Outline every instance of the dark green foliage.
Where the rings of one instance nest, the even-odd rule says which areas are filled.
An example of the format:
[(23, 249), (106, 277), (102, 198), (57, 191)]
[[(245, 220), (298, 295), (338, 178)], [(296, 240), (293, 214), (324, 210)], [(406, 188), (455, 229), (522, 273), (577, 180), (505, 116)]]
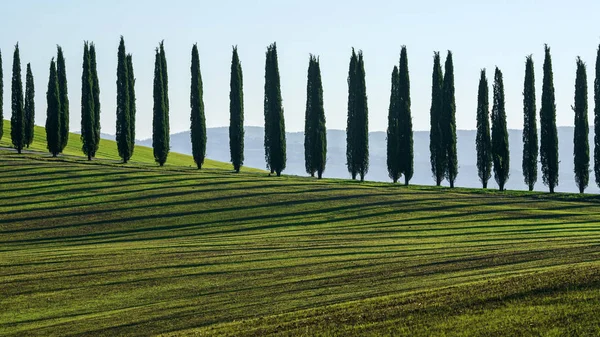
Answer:
[(26, 83), (25, 95), (24, 110), (24, 143), (27, 148), (32, 144), (34, 137), (35, 115), (35, 93), (34, 80), (32, 72), (30, 63), (27, 64)]
[(454, 188), (454, 182), (458, 173), (458, 162), (456, 144), (456, 120), (455, 115), (456, 111), (455, 102), (455, 96), (454, 77), (452, 53), (449, 50), (446, 58), (442, 94), (442, 124), (441, 124), (443, 136), (442, 137), (446, 150), (446, 171), (445, 175), (449, 182), (451, 188)]
[(274, 172), (280, 176), (286, 165), (286, 143), (284, 113), (282, 103), (276, 44), (274, 43), (267, 48), (265, 75), (265, 97), (264, 101), (265, 125), (265, 156), (267, 160), (267, 168)]
[(589, 135), (588, 116), (588, 109), (587, 76), (586, 66), (578, 56), (577, 61), (577, 69), (576, 74), (574, 106), (572, 108), (575, 114), (574, 127), (574, 166), (575, 180), (580, 193), (583, 193), (589, 182), (589, 160), (590, 162), (588, 135)]
[(558, 184), (559, 173), (558, 138), (556, 124), (556, 115), (555, 94), (553, 82), (553, 75), (550, 48), (545, 44), (545, 58), (543, 68), (544, 72), (542, 92), (540, 116), (540, 126), (541, 130), (540, 141), (540, 150), (541, 164), (544, 184), (548, 186), (551, 193), (553, 193), (555, 188)]
[(61, 107), (60, 100), (60, 95), (56, 65), (54, 58), (51, 61), (50, 67), (48, 87), (46, 98), (47, 98), (47, 112), (45, 128), (46, 129), (47, 147), (50, 153), (55, 157), (61, 152), (61, 130), (60, 125), (61, 121), (60, 108)]
[(432, 99), (430, 111), (430, 160), (432, 173), (436, 182), (436, 186), (440, 186), (446, 171), (446, 147), (444, 146), (443, 135), (443, 124), (442, 113), (443, 103), (442, 99), (443, 87), (443, 75), (441, 65), (439, 52), (434, 52), (434, 62), (432, 76)]
[(230, 150), (231, 162), (236, 172), (239, 172), (244, 160), (244, 110), (243, 87), (243, 76), (242, 69), (237, 50), (237, 46), (234, 46), (232, 54), (230, 88), (230, 121), (229, 132)]
[(600, 188), (600, 45), (597, 51), (597, 56), (595, 68), (596, 73), (594, 83), (594, 165), (595, 179), (596, 183)]
[(358, 173), (358, 168), (356, 165), (354, 156), (355, 152), (354, 146), (356, 141), (356, 125), (355, 120), (356, 116), (356, 71), (358, 60), (357, 55), (353, 47), (350, 61), (348, 79), (347, 78), (348, 86), (348, 113), (347, 120), (346, 139), (347, 147), (346, 145), (347, 167), (349, 172), (353, 180), (355, 180)]
[(526, 67), (524, 83), (523, 98), (523, 111), (524, 115), (523, 136), (523, 152), (522, 167), (525, 183), (528, 185), (529, 191), (532, 191), (537, 180), (538, 164), (538, 141), (536, 117), (535, 77), (534, 72), (534, 63), (531, 55), (526, 58)]
[(500, 191), (504, 191), (505, 184), (509, 177), (510, 167), (510, 159), (508, 133), (506, 121), (505, 102), (503, 81), (503, 77), (500, 70), (496, 67), (493, 88), (493, 104), (491, 120), (492, 120), (492, 155), (493, 161), (494, 177), (499, 187)]
[(135, 84), (136, 80), (134, 74), (132, 58), (132, 54), (127, 54), (126, 58), (127, 64), (127, 86), (129, 94), (128, 96), (129, 104), (129, 152), (132, 157), (134, 151), (135, 141), (135, 137), (136, 105)]
[(485, 69), (482, 69), (481, 72), (478, 91), (477, 116), (477, 130), (476, 139), (477, 161), (478, 176), (483, 188), (487, 188), (488, 182), (491, 176), (492, 166), (492, 159), (489, 114), (489, 87)]
[(89, 48), (90, 61), (92, 85), (93, 101), (94, 113), (93, 117), (94, 121), (94, 125), (93, 129), (94, 133), (94, 143), (95, 145), (94, 152), (97, 152), (99, 145), (101, 136), (100, 117), (101, 106), (100, 103), (100, 90), (97, 69), (96, 54), (95, 47), (94, 43), (90, 43)]
[(406, 46), (402, 46), (401, 52), (399, 72), (399, 107), (400, 111), (399, 116), (401, 133), (399, 150), (400, 156), (400, 169), (405, 179), (405, 185), (408, 185), (410, 180), (413, 176), (414, 170), (413, 164), (414, 160), (413, 145), (413, 135), (411, 110), (410, 87), (410, 82), (408, 66), (408, 60)]
[(60, 144), (62, 153), (68, 142), (69, 132), (69, 108), (68, 89), (67, 80), (65, 60), (61, 46), (57, 46), (57, 59), (56, 63), (58, 80), (59, 87), (60, 103), (60, 115), (61, 121), (60, 125), (61, 131), (61, 142)]
[(201, 169), (206, 153), (206, 144), (207, 140), (203, 96), (203, 88), (197, 44), (194, 44), (192, 49), (191, 68), (191, 92), (190, 96), (191, 116), (191, 134), (192, 152), (195, 163), (196, 162), (198, 169)]
[(128, 162), (132, 155), (131, 150), (131, 143), (134, 141), (130, 138), (131, 130), (130, 97), (129, 79), (124, 38), (121, 36), (118, 52), (117, 79), (117, 97), (116, 120), (116, 141), (119, 155), (122, 159), (124, 163)]
[(4, 126), (3, 128), (4, 123), (3, 108), (3, 99), (4, 89), (3, 74), (3, 70), (2, 55), (0, 50), (0, 140), (1, 140), (3, 136), (3, 132)]
[(162, 59), (158, 48), (156, 50), (155, 59), (154, 82), (154, 86), (153, 95), (154, 99), (153, 114), (153, 133), (152, 142), (155, 160), (161, 167), (166, 162), (169, 150), (167, 139), (169, 135), (167, 130), (166, 123), (168, 116), (166, 116), (165, 98), (163, 86), (164, 82), (162, 78), (163, 73), (162, 68)]
[(352, 178), (355, 179), (358, 173), (362, 182), (368, 171), (369, 165), (368, 136), (368, 108), (366, 90), (365, 73), (363, 55), (362, 50), (357, 53), (353, 49), (351, 58), (348, 82), (349, 86), (348, 113), (347, 142), (347, 163), (349, 172), (352, 174)]
[(320, 69), (319, 59), (313, 55), (310, 54), (307, 83), (307, 96), (305, 118), (305, 139), (304, 143), (305, 155), (305, 167), (307, 172), (312, 176), (317, 173), (319, 179), (322, 178), (322, 174), (325, 168), (326, 160), (326, 132), (323, 99), (323, 92)]
[(170, 148), (170, 128), (169, 113), (170, 109), (168, 91), (168, 76), (167, 63), (165, 51), (164, 46), (164, 40), (160, 42), (159, 47), (161, 61), (162, 79), (163, 82), (162, 87), (164, 98), (164, 113), (165, 117), (164, 121), (166, 136), (165, 140), (165, 144), (167, 151), (167, 153)]
[(390, 102), (388, 114), (387, 143), (387, 167), (389, 176), (395, 184), (401, 176), (401, 166), (400, 161), (402, 160), (400, 156), (400, 139), (401, 133), (400, 126), (400, 110), (399, 81), (398, 67), (394, 65), (391, 78), (391, 85)]
[(81, 136), (82, 150), (89, 160), (95, 156), (96, 145), (95, 124), (94, 118), (95, 118), (94, 100), (93, 89), (93, 82), (91, 72), (91, 65), (88, 42), (84, 42), (84, 47), (82, 73), (81, 110)]
[(24, 133), (24, 104), (23, 89), (21, 75), (21, 71), (19, 47), (17, 43), (14, 52), (12, 74), (12, 84), (11, 89), (12, 93), (11, 98), (11, 108), (12, 113), (11, 118), (11, 138), (13, 146), (18, 152), (20, 154), (25, 144)]

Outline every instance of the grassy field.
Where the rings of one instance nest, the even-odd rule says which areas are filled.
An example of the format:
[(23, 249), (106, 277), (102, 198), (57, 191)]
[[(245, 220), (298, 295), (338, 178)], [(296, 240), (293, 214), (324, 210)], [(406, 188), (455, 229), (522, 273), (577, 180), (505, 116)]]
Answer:
[(232, 336), (293, 335), (343, 336), (354, 335), (551, 335), (600, 335), (600, 200), (597, 196), (453, 189), (327, 180), (292, 177), (271, 177), (259, 172), (232, 173), (218, 168), (198, 171), (186, 165), (160, 168), (141, 161), (123, 166), (107, 159), (88, 162), (79, 157), (51, 158), (45, 155), (0, 152), (0, 335), (18, 336), (31, 335), (228, 335)]

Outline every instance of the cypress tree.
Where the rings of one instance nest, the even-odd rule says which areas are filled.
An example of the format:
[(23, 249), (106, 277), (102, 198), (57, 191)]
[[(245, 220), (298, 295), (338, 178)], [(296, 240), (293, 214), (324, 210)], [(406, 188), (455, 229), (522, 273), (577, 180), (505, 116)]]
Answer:
[(503, 78), (501, 71), (496, 66), (493, 90), (492, 127), (492, 154), (494, 170), (494, 177), (499, 186), (500, 191), (504, 191), (505, 184), (509, 177), (510, 161), (508, 133), (507, 131), (504, 93)]
[(126, 58), (127, 66), (127, 82), (129, 106), (129, 144), (128, 142), (130, 156), (132, 156), (134, 152), (135, 140), (135, 132), (136, 110), (135, 79), (132, 58), (132, 54), (127, 54)]
[(271, 78), (272, 46), (270, 45), (267, 49), (266, 55), (265, 68), (264, 102), (264, 119), (265, 123), (264, 130), (264, 141), (265, 155), (266, 167), (272, 175), (274, 171), (271, 164), (271, 136), (272, 123), (271, 110), (270, 93), (272, 84), (271, 83)]
[(274, 43), (270, 46), (269, 71), (269, 87), (267, 92), (268, 96), (266, 99), (268, 102), (268, 116), (270, 120), (269, 151), (270, 169), (280, 176), (286, 165), (286, 142), (284, 116), (280, 87), (280, 79), (278, 67), (277, 53), (276, 44)]
[(436, 182), (436, 186), (440, 186), (445, 174), (446, 168), (446, 149), (444, 146), (442, 124), (443, 124), (442, 113), (442, 101), (443, 75), (441, 65), (439, 52), (434, 52), (434, 62), (432, 76), (432, 99), (430, 111), (430, 160), (432, 173)]
[(320, 71), (319, 59), (313, 55), (310, 55), (309, 64), (307, 86), (307, 97), (305, 123), (305, 164), (306, 170), (312, 177), (316, 172), (319, 179), (322, 178), (322, 174), (325, 168), (326, 160), (326, 135), (325, 120), (323, 102), (323, 92)]
[(589, 148), (588, 137), (589, 133), (588, 116), (587, 72), (585, 63), (578, 56), (577, 61), (577, 66), (575, 88), (575, 102), (572, 108), (575, 114), (574, 127), (574, 166), (575, 180), (581, 194), (589, 184)]
[(313, 164), (312, 155), (313, 157), (313, 147), (312, 143), (313, 141), (312, 120), (314, 112), (312, 107), (313, 93), (312, 87), (314, 62), (313, 61), (313, 55), (311, 54), (309, 58), (309, 63), (307, 79), (307, 93), (305, 115), (304, 142), (305, 168), (306, 172), (312, 177), (314, 177), (315, 170)]
[(130, 100), (129, 96), (130, 92), (129, 85), (129, 79), (124, 38), (121, 36), (118, 52), (117, 79), (117, 97), (116, 120), (116, 139), (119, 155), (122, 159), (123, 163), (127, 163), (131, 157), (131, 142), (130, 135), (131, 131), (130, 120)]
[(478, 175), (484, 189), (485, 189), (491, 176), (492, 166), (492, 159), (491, 146), (489, 117), (489, 95), (488, 82), (485, 69), (482, 69), (481, 72), (478, 91), (477, 118), (477, 133), (476, 138), (477, 160)]
[(394, 66), (391, 79), (391, 87), (390, 102), (388, 114), (387, 143), (387, 163), (388, 173), (393, 182), (396, 183), (401, 176), (402, 172), (401, 171), (400, 162), (402, 159), (400, 153), (400, 138), (401, 134), (400, 127), (400, 109), (399, 76), (398, 67)]
[(524, 84), (523, 99), (524, 124), (523, 129), (523, 154), (522, 167), (525, 183), (528, 185), (529, 191), (532, 191), (537, 180), (538, 162), (538, 141), (536, 117), (536, 105), (535, 88), (534, 65), (532, 57), (531, 55), (526, 58), (526, 67)]
[(170, 128), (169, 113), (170, 109), (168, 91), (168, 76), (166, 56), (164, 46), (164, 41), (165, 40), (161, 41), (159, 46), (161, 62), (162, 78), (163, 83), (162, 87), (164, 98), (164, 120), (165, 130), (166, 134), (165, 141), (167, 152), (170, 148)]
[(234, 46), (232, 54), (230, 88), (230, 121), (229, 132), (230, 150), (231, 162), (236, 173), (240, 171), (244, 161), (244, 111), (243, 88), (243, 76), (242, 69), (237, 50), (237, 46)]
[(355, 160), (355, 164), (358, 169), (361, 181), (364, 181), (364, 178), (368, 171), (369, 165), (368, 129), (368, 110), (365, 75), (363, 52), (359, 50), (356, 74), (357, 81), (355, 101), (356, 105), (355, 117), (356, 127), (356, 142), (354, 147), (355, 153), (353, 156)]
[(96, 54), (94, 42), (89, 45), (89, 49), (92, 85), (93, 101), (94, 113), (93, 117), (94, 123), (93, 131), (94, 129), (94, 143), (95, 145), (94, 152), (98, 151), (101, 136), (100, 115), (101, 108), (100, 101), (100, 90), (97, 69)]
[(200, 170), (205, 159), (206, 149), (206, 128), (203, 97), (203, 86), (200, 68), (199, 54), (198, 51), (197, 44), (194, 44), (192, 49), (191, 68), (191, 93), (190, 97), (191, 115), (191, 134), (192, 150), (193, 156), (198, 168)]
[(446, 149), (446, 176), (452, 189), (454, 186), (454, 182), (458, 173), (458, 162), (456, 144), (456, 122), (455, 115), (456, 111), (455, 102), (455, 95), (454, 78), (452, 52), (448, 50), (448, 52), (445, 64), (445, 70), (443, 83), (442, 114), (442, 125), (443, 138)]
[(12, 85), (11, 89), (12, 91), (11, 100), (12, 104), (11, 127), (11, 139), (13, 145), (20, 155), (25, 144), (24, 137), (24, 104), (23, 89), (21, 75), (21, 71), (19, 47), (17, 43), (14, 52), (12, 74)]
[(55, 157), (61, 152), (61, 130), (60, 125), (61, 121), (60, 110), (61, 105), (60, 102), (60, 95), (56, 65), (54, 58), (51, 59), (48, 87), (46, 98), (47, 98), (47, 113), (45, 126), (47, 142), (47, 147), (50, 153)]
[(353, 47), (350, 61), (348, 79), (348, 111), (347, 122), (346, 139), (347, 147), (346, 145), (347, 167), (349, 172), (353, 180), (355, 180), (358, 173), (358, 168), (356, 164), (355, 156), (356, 130), (356, 93), (357, 82), (356, 75), (356, 70), (358, 62), (358, 57)]
[(96, 143), (95, 145), (96, 138), (94, 128), (95, 124), (94, 118), (95, 114), (94, 109), (93, 82), (91, 74), (91, 65), (88, 42), (84, 42), (84, 47), (82, 73), (81, 112), (81, 136), (82, 150), (89, 160), (95, 156)]
[(2, 58), (2, 54), (0, 50), (0, 140), (2, 139), (3, 135), (4, 118), (3, 113), (3, 98), (4, 90), (3, 92), (4, 87), (3, 78), (3, 71)]
[(597, 51), (597, 56), (595, 68), (596, 72), (594, 83), (594, 168), (596, 184), (600, 187), (600, 45)]
[(4, 73), (2, 70), (2, 51), (0, 51), (0, 139), (1, 141), (3, 134), (4, 136)]
[(32, 144), (34, 137), (35, 115), (35, 95), (34, 80), (32, 72), (30, 63), (27, 64), (26, 83), (25, 95), (24, 110), (24, 143), (27, 148)]
[(154, 79), (154, 86), (153, 95), (154, 99), (153, 114), (153, 149), (155, 160), (160, 166), (163, 166), (167, 159), (169, 148), (167, 142), (166, 118), (165, 97), (163, 88), (164, 82), (162, 78), (163, 71), (162, 70), (162, 59), (158, 48), (156, 49)]
[(405, 180), (405, 185), (408, 185), (413, 175), (414, 171), (413, 161), (414, 163), (413, 141), (412, 118), (411, 113), (410, 84), (407, 51), (406, 46), (402, 46), (401, 51), (399, 74), (399, 90), (400, 128), (401, 132), (400, 143), (400, 166), (401, 172), (404, 176)]
[(61, 129), (61, 140), (60, 144), (62, 152), (67, 145), (69, 136), (69, 107), (68, 90), (66, 70), (65, 61), (62, 49), (60, 46), (57, 46), (57, 59), (56, 63), (58, 80), (59, 87), (60, 103), (61, 103), (60, 110), (60, 115), (61, 121), (60, 125)]
[(553, 75), (550, 48), (545, 44), (545, 58), (543, 68), (544, 72), (540, 116), (541, 135), (540, 140), (540, 153), (543, 178), (544, 184), (548, 186), (551, 194), (555, 188), (558, 184), (558, 179), (559, 175), (558, 138), (556, 124), (556, 116), (555, 93), (553, 83)]
[(318, 179), (321, 179), (326, 165), (327, 146), (326, 125), (322, 82), (319, 57), (314, 60), (313, 78), (312, 83), (313, 94), (312, 105), (314, 113), (312, 115), (313, 124), (312, 128), (314, 135), (312, 144), (313, 146), (313, 153), (312, 160), (314, 169), (316, 169)]

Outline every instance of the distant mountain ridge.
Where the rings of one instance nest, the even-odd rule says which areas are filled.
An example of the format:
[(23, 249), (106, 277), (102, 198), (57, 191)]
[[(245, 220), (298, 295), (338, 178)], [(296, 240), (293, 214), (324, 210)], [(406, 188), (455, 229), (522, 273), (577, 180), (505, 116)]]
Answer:
[[(457, 148), (459, 164), (459, 172), (455, 186), (464, 187), (480, 187), (476, 167), (475, 130), (457, 130)], [(559, 158), (560, 162), (559, 185), (556, 190), (564, 192), (577, 192), (573, 171), (573, 127), (559, 127)], [(324, 177), (337, 178), (350, 178), (346, 166), (346, 138), (345, 131), (332, 129), (327, 132), (328, 147), (327, 164)], [(434, 181), (431, 175), (429, 157), (429, 131), (415, 131), (414, 136), (414, 153), (415, 157), (414, 168), (415, 173), (411, 183), (422, 185), (433, 185)], [(386, 163), (386, 133), (380, 131), (369, 133), (370, 169), (365, 179), (373, 181), (389, 181)], [(523, 181), (521, 164), (522, 160), (522, 130), (509, 130), (510, 156), (510, 177), (506, 185), (506, 189), (526, 190), (527, 186)], [(262, 127), (247, 126), (245, 130), (245, 166), (265, 169), (263, 140), (264, 132)], [(304, 168), (304, 132), (292, 132), (287, 134), (287, 167), (283, 174), (306, 175)], [(228, 127), (207, 128), (207, 157), (219, 161), (230, 162)], [(187, 154), (191, 154), (191, 144), (189, 132), (182, 132), (171, 135), (171, 151)], [(593, 171), (593, 163), (590, 163), (590, 183), (586, 193), (600, 193), (595, 183)], [(540, 170), (535, 189), (541, 191), (547, 190), (542, 181), (542, 175)], [(153, 145), (151, 138), (135, 142), (147, 146)], [(590, 154), (593, 158), (593, 135), (590, 135)], [(492, 175), (489, 188), (498, 188)]]

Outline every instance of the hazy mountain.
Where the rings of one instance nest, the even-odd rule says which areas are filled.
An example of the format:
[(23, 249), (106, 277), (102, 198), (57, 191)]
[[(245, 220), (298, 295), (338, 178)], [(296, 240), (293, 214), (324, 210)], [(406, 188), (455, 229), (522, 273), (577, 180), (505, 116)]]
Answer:
[[(480, 187), (476, 169), (475, 130), (457, 130), (457, 148), (459, 163), (459, 172), (455, 186), (468, 187)], [(573, 127), (558, 127), (560, 170), (558, 191), (577, 192), (573, 176)], [(342, 178), (349, 178), (345, 163), (345, 130), (328, 130), (328, 151), (325, 177)], [(366, 179), (376, 181), (389, 181), (386, 164), (386, 136), (384, 132), (372, 132), (369, 137), (370, 167)], [(429, 159), (429, 132), (419, 131), (414, 133), (415, 173), (411, 183), (415, 184), (430, 185), (434, 184), (431, 174)], [(522, 130), (509, 130), (511, 174), (506, 189), (526, 189), (523, 179), (521, 166), (522, 150)], [(245, 166), (260, 168), (265, 168), (262, 127), (245, 127)], [(284, 173), (294, 175), (306, 175), (304, 168), (304, 150), (303, 145), (304, 137), (302, 132), (287, 133), (287, 167)], [(207, 128), (207, 158), (226, 162), (230, 161), (228, 127)], [(189, 131), (171, 135), (171, 151), (191, 154), (191, 145)], [(593, 167), (591, 167), (589, 193), (600, 193), (593, 178)], [(543, 184), (541, 172), (539, 172), (536, 190), (548, 190)], [(141, 145), (151, 146), (153, 142), (149, 139), (135, 142)], [(492, 175), (489, 186), (493, 189), (497, 187)], [(593, 153), (593, 140), (590, 136), (591, 156)]]

